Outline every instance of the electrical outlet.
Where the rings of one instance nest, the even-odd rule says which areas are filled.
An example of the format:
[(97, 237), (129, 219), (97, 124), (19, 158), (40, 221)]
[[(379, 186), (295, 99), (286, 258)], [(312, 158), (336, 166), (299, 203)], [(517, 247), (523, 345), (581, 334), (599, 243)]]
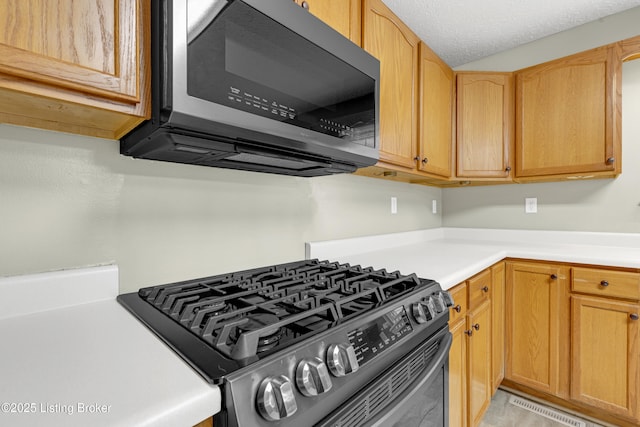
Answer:
[(391, 197), (391, 214), (397, 214), (397, 197)]
[(437, 214), (437, 200), (433, 199), (435, 200), (432, 200), (432, 212), (433, 214)]
[(525, 213), (537, 213), (537, 198), (525, 198)]

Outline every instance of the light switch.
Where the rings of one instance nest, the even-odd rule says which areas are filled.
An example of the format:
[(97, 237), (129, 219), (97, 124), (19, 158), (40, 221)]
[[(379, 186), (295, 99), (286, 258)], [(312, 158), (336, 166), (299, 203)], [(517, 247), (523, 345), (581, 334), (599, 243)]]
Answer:
[(537, 198), (525, 198), (525, 213), (537, 213)]

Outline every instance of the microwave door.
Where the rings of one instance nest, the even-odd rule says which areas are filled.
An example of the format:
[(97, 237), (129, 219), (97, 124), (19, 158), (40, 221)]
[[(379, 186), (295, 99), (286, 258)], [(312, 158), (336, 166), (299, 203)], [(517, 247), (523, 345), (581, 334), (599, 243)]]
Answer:
[[(373, 60), (372, 73), (366, 73), (318, 45), (292, 29), (302, 17), (306, 27), (326, 26), (315, 18), (309, 21), (308, 12), (283, 2), (245, 1), (218, 1), (189, 0), (173, 3), (173, 51), (172, 108), (183, 115), (218, 121), (222, 124), (268, 133), (291, 141), (310, 140), (319, 147), (336, 148), (367, 156), (377, 155), (376, 121), (377, 109), (377, 61)], [(335, 33), (322, 28), (323, 38), (337, 37), (336, 46), (346, 46), (344, 57), (348, 57), (350, 50), (362, 56), (361, 49)]]

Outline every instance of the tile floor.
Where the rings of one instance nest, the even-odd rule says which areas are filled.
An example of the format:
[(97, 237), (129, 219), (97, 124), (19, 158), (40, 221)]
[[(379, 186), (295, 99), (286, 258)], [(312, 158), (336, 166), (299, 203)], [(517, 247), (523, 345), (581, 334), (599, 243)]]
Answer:
[[(479, 427), (565, 427), (566, 424), (561, 423), (532, 412), (509, 403), (510, 393), (501, 389), (500, 388), (494, 396), (490, 405)], [(586, 427), (602, 427), (602, 425), (593, 423), (586, 420), (582, 419), (586, 424)]]

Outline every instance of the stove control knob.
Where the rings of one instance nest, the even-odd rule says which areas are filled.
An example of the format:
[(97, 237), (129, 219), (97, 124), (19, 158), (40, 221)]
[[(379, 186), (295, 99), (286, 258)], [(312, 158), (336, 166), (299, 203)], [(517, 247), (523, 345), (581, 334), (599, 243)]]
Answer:
[(454, 305), (454, 301), (452, 296), (450, 292), (446, 291), (439, 292), (442, 296), (444, 300), (447, 307), (451, 307)]
[(296, 371), (296, 383), (301, 393), (307, 397), (316, 396), (325, 392), (331, 389), (332, 385), (331, 379), (326, 364), (318, 357), (311, 359), (303, 359), (298, 365)]
[(436, 303), (434, 298), (433, 297), (429, 297), (423, 300), (423, 304), (425, 311), (428, 320), (431, 320), (435, 318), (437, 314), (436, 307)]
[(297, 410), (297, 405), (295, 399), (293, 387), (291, 381), (285, 375), (279, 375), (265, 378), (260, 385), (258, 392), (257, 401), (258, 409), (263, 418), (269, 421), (276, 421), (294, 414)]
[(411, 309), (412, 315), (416, 322), (420, 324), (425, 323), (430, 319), (427, 318), (427, 314), (425, 311), (425, 307), (422, 303), (418, 302), (412, 304)]
[(437, 293), (430, 297), (434, 300), (435, 308), (437, 313), (441, 313), (445, 311), (446, 305), (444, 298), (442, 294), (443, 293)]
[(358, 370), (359, 366), (353, 345), (348, 344), (331, 344), (327, 351), (327, 364), (332, 374), (337, 377), (342, 377)]

